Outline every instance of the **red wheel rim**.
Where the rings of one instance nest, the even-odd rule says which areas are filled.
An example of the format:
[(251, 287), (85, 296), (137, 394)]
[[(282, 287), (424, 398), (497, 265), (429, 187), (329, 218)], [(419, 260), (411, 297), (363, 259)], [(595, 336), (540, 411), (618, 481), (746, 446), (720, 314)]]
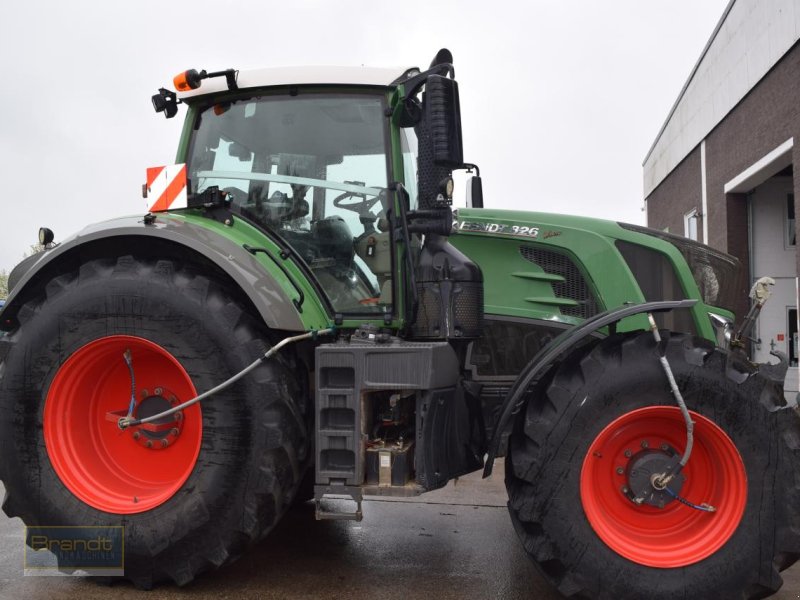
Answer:
[(123, 431), (107, 415), (114, 411), (127, 411), (131, 393), (130, 375), (122, 354), (127, 350), (131, 351), (136, 379), (137, 401), (154, 390), (169, 389), (173, 402), (183, 402), (197, 395), (189, 376), (177, 360), (161, 346), (141, 338), (129, 336), (110, 336), (90, 342), (72, 354), (56, 373), (46, 398), (43, 417), (44, 441), (49, 458), (59, 478), (70, 491), (88, 505), (106, 512), (124, 514), (140, 513), (161, 505), (177, 492), (192, 472), (200, 449), (202, 434), (202, 417), (198, 403), (182, 411), (181, 428), (167, 446), (156, 450), (145, 447), (141, 442), (142, 432), (137, 436), (133, 428)]
[(627, 474), (618, 472), (630, 459), (630, 455), (645, 447), (658, 448), (665, 444), (681, 452), (685, 449), (686, 431), (684, 420), (678, 407), (654, 406), (632, 411), (618, 418), (601, 431), (589, 448), (582, 467), (580, 491), (583, 508), (593, 529), (606, 545), (625, 558), (646, 566), (665, 568), (681, 567), (696, 563), (712, 555), (730, 539), (742, 519), (747, 498), (747, 477), (742, 459), (733, 442), (715, 423), (699, 414), (689, 411), (695, 424), (693, 452), (683, 472), (686, 478), (679, 495), (695, 504), (706, 503), (716, 508), (716, 512), (706, 512), (694, 509), (675, 500), (660, 508), (646, 504), (636, 505), (621, 491), (626, 484)]

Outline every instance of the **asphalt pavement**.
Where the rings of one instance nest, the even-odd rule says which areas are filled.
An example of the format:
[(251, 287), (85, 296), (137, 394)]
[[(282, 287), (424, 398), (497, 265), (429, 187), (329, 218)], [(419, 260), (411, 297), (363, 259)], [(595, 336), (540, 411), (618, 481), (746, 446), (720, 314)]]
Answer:
[[(144, 600), (189, 598), (196, 600), (217, 598), (306, 599), (372, 598), (384, 600), (425, 598), (450, 599), (505, 599), (549, 600), (561, 597), (536, 573), (516, 537), (505, 506), (506, 494), (502, 481), (503, 465), (498, 465), (492, 478), (483, 481), (477, 473), (451, 483), (443, 489), (414, 499), (366, 500), (363, 521), (315, 521), (311, 504), (293, 508), (266, 539), (231, 566), (201, 576), (183, 589), (172, 585), (160, 586), (153, 592), (138, 591), (126, 582), (103, 587), (88, 577), (36, 577), (23, 575), (24, 526), (19, 519), (9, 519), (0, 512), (0, 600), (106, 599), (111, 598)], [(774, 598), (784, 600), (800, 598), (800, 564), (784, 572), (785, 586)]]

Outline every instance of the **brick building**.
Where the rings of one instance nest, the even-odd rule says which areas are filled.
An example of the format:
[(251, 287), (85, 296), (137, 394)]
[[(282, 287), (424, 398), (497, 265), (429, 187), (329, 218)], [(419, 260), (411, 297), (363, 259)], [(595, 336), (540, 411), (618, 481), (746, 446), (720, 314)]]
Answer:
[(796, 199), (800, 199), (800, 183), (792, 176), (800, 160), (800, 0), (731, 0), (644, 160), (644, 191), (648, 226), (687, 236), (739, 257), (748, 276), (742, 286), (742, 304), (737, 311), (739, 318), (747, 311), (746, 292), (757, 277), (770, 276), (776, 279), (773, 295), (762, 314), (753, 337), (759, 340), (753, 352), (758, 361), (767, 361), (771, 349), (785, 352), (791, 360), (786, 385), (788, 398), (798, 389), (798, 275), (800, 264), (796, 242)]

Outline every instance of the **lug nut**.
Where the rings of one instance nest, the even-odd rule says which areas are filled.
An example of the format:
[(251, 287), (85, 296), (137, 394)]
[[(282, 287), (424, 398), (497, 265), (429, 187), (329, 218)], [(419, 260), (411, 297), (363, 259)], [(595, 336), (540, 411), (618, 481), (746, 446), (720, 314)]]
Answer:
[(182, 412), (180, 411), (176, 413), (175, 414), (175, 419), (178, 421), (182, 420), (183, 416)]
[(152, 448), (153, 444), (151, 440), (148, 440), (146, 443), (146, 447), (148, 448)]
[(160, 387), (156, 387), (154, 391), (154, 394), (157, 396), (161, 396), (163, 391), (164, 390)]
[(133, 437), (134, 440), (138, 440), (139, 439), (141, 435), (140, 432), (136, 431), (137, 432), (134, 432), (132, 437)]
[(172, 428), (170, 432), (171, 435), (173, 436), (177, 436), (179, 435), (179, 431), (178, 428)]
[(624, 473), (624, 469), (621, 467), (617, 467), (616, 472), (619, 475), (623, 475)]
[(666, 452), (669, 448), (669, 446), (665, 443), (663, 444), (661, 444), (661, 450)]
[(177, 403), (177, 399), (173, 394), (172, 396), (170, 396), (169, 401), (171, 404), (175, 404)]
[(632, 451), (630, 449), (626, 449), (624, 452), (624, 456), (629, 459), (632, 455)]
[(641, 443), (641, 447), (645, 449), (649, 447), (649, 443), (647, 440), (643, 440)]
[(140, 394), (142, 397), (143, 398), (147, 398), (149, 395), (149, 393), (147, 389), (142, 389), (140, 393)]
[(164, 448), (168, 446), (169, 442), (167, 439), (163, 439), (162, 438), (161, 443), (162, 448)]

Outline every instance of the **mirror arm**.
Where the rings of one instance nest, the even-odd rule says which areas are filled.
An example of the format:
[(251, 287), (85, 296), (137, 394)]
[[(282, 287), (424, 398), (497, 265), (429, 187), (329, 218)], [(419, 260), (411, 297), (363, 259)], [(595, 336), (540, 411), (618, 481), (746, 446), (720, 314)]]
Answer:
[(426, 83), (428, 75), (440, 75), (445, 76), (449, 74), (451, 78), (455, 79), (454, 69), (453, 65), (449, 63), (437, 64), (431, 68), (416, 75), (404, 81), (396, 81), (393, 83), (402, 83), (405, 87), (406, 92), (404, 97), (401, 101), (405, 99), (416, 95), (421, 87)]
[(474, 169), (476, 172), (476, 176), (480, 178), (480, 171), (478, 166), (474, 164), (470, 163), (463, 163), (460, 169), (464, 169), (468, 172), (470, 172)]

